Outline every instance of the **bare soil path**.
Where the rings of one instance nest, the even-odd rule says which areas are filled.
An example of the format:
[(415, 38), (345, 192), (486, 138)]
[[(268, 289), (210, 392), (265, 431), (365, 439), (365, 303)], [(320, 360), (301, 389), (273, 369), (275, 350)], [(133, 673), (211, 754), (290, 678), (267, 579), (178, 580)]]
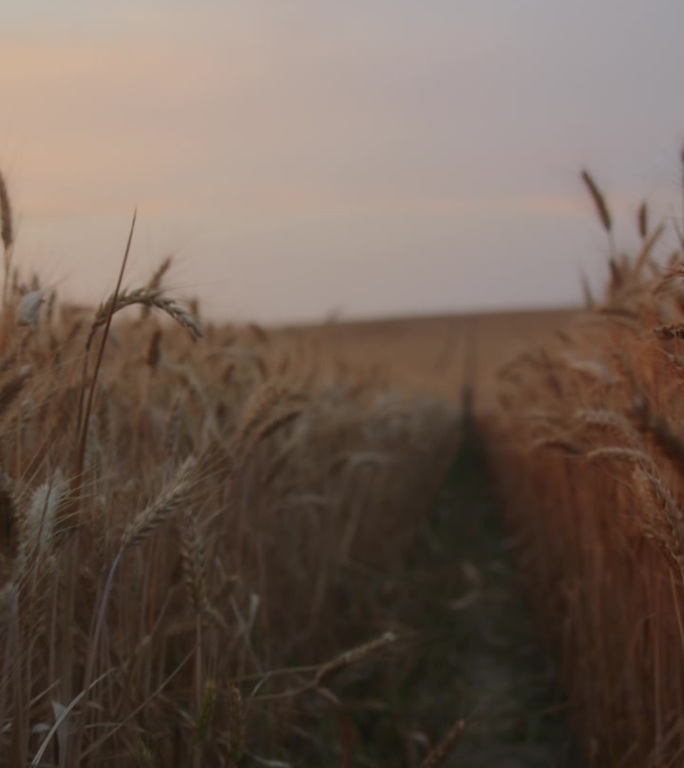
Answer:
[(420, 766), (430, 748), (440, 741), (457, 719), (465, 719), (465, 728), (449, 758), (441, 764), (450, 768), (577, 768), (581, 766), (564, 722), (562, 701), (554, 688), (554, 670), (539, 650), (533, 622), (515, 574), (514, 542), (504, 532), (474, 430), (469, 430), (433, 517), (422, 531), (422, 541), (403, 571), (381, 585), (387, 596), (383, 620), (411, 638), (409, 649), (346, 692), (361, 700), (382, 701), (386, 706), (350, 714), (356, 736), (345, 765), (391, 768), (414, 768)]
[[(515, 571), (514, 544), (503, 529), (475, 431), (466, 424), (466, 437), (434, 516), (424, 530), (422, 545), (407, 569), (403, 598), (392, 607), (395, 621), (417, 631), (414, 652), (392, 691), (398, 718), (411, 721), (416, 739), (423, 730), (427, 743), (439, 741), (457, 717), (466, 719), (465, 729), (449, 759), (443, 765), (455, 768), (578, 768), (582, 764), (574, 752), (563, 716), (562, 700), (554, 688), (554, 669), (540, 652), (530, 610), (521, 593)], [(378, 765), (408, 766), (412, 763), (404, 756)]]
[(581, 768), (582, 764), (575, 751), (564, 720), (562, 700), (554, 688), (554, 669), (540, 651), (532, 617), (520, 589), (515, 567), (515, 544), (505, 533), (475, 431), (466, 425), (464, 442), (431, 519), (424, 525), (420, 542), (401, 570), (390, 573), (360, 573), (347, 584), (345, 599), (353, 600), (357, 590), (377, 589), (372, 605), (383, 605), (383, 612), (363, 617), (345, 641), (362, 642), (392, 626), (403, 640), (382, 660), (353, 666), (330, 687), (338, 706), (315, 705), (304, 742), (298, 740), (284, 765), (353, 768), (421, 768), (430, 750), (443, 739), (457, 720), (465, 720), (464, 729), (448, 758), (436, 764), (448, 768)]

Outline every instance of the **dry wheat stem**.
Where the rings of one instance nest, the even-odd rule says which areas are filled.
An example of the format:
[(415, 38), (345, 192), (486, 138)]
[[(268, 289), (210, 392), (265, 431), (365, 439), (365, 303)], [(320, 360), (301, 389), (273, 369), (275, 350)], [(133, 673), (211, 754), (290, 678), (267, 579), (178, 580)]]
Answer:
[(648, 207), (646, 202), (644, 200), (639, 208), (637, 216), (637, 222), (639, 234), (643, 241), (645, 240), (648, 234)]
[(14, 239), (14, 230), (12, 208), (6, 182), (4, 175), (0, 172), (0, 239), (2, 240), (4, 251), (4, 271), (3, 294), (3, 309), (7, 307), (9, 285)]
[(83, 399), (86, 385), (87, 375), (88, 354), (94, 333), (92, 329), (86, 344), (86, 353), (84, 357), (84, 363), (81, 398), (77, 422), (78, 446), (77, 450), (75, 478), (80, 481), (83, 469), (89, 420), (98, 376), (101, 366), (114, 312), (115, 303), (120, 291), (130, 251), (137, 218), (137, 207), (134, 211), (116, 286), (109, 309), (104, 316), (102, 323), (105, 327), (97, 357), (95, 367), (84, 410), (83, 409)]
[(245, 714), (244, 705), (241, 692), (238, 686), (233, 684), (230, 688), (229, 695), (229, 754), (232, 760), (236, 762), (242, 759), (245, 749)]
[(452, 754), (458, 743), (466, 727), (466, 721), (462, 719), (458, 719), (453, 725), (443, 740), (433, 748), (422, 763), (420, 768), (437, 768), (444, 764), (445, 760)]
[(612, 220), (605, 198), (601, 192), (593, 178), (588, 171), (583, 170), (581, 174), (582, 179), (589, 190), (591, 196), (602, 224), (606, 232), (610, 233), (612, 229)]
[(312, 684), (316, 687), (320, 686), (325, 680), (336, 674), (349, 666), (363, 661), (396, 642), (397, 638), (396, 634), (392, 632), (387, 632), (380, 637), (370, 641), (362, 645), (347, 651), (323, 665), (318, 671)]
[[(197, 465), (195, 458), (189, 458), (183, 464), (174, 482), (155, 502), (139, 513), (127, 527), (122, 537), (120, 548), (110, 568), (101, 597), (94, 629), (90, 642), (84, 675), (84, 687), (89, 686), (93, 676), (96, 655), (115, 576), (125, 550), (140, 543), (184, 501), (191, 487), (191, 476)], [(80, 720), (78, 739), (80, 741), (84, 724), (83, 715)]]

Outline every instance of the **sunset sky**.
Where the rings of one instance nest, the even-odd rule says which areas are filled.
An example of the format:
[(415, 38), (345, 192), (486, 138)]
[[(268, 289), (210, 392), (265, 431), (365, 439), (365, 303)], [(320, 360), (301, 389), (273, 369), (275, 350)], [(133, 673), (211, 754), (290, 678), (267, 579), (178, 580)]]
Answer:
[(662, 215), (681, 219), (682, 197), (679, 151), (684, 140), (684, 3), (679, 0), (431, 0), (209, 0), (97, 4), (83, 0), (25, 1), (4, 9), (0, 43), (0, 165), (9, 183), (20, 229), (16, 257), (72, 299), (100, 301), (113, 287), (134, 205), (140, 210), (128, 283), (136, 286), (168, 252), (177, 257), (169, 283), (178, 296), (197, 295), (209, 316), (266, 321), (319, 319), (333, 312), (346, 317), (565, 304), (579, 300), (579, 271), (584, 268), (597, 286), (606, 271), (606, 244), (578, 177), (587, 165), (606, 191), (618, 222), (618, 244), (634, 245), (634, 211), (644, 195)]

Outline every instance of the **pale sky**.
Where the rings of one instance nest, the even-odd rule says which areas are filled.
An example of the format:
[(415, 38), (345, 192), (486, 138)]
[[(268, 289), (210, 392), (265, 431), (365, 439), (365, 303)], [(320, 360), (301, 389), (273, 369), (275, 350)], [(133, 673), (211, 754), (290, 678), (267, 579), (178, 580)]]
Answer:
[(684, 139), (684, 2), (677, 0), (226, 0), (96, 3), (84, 0), (24, 1), (4, 10), (0, 36), (0, 166), (8, 179), (19, 224), (17, 257), (70, 298), (100, 302), (114, 284), (134, 205), (140, 210), (128, 283), (135, 287), (168, 252), (177, 256), (170, 283), (179, 295), (197, 295), (208, 316), (266, 321), (321, 319), (332, 312), (353, 317), (569, 304), (580, 299), (578, 272), (584, 268), (598, 287), (606, 271), (606, 244), (578, 176), (586, 165), (604, 188), (618, 220), (618, 245), (635, 244), (634, 212), (643, 195), (664, 215), (682, 217), (680, 149)]

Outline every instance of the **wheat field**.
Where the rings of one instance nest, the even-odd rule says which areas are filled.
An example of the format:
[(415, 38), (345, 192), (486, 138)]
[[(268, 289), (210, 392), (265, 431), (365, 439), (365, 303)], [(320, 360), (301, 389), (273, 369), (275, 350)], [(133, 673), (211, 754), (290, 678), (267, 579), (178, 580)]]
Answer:
[(9, 195), (1, 186), (6, 285), (0, 333), (0, 452), (3, 470), (0, 491), (0, 749), (3, 764), (16, 766), (135, 765), (275, 765), (296, 731), (297, 713), (325, 709), (328, 682), (346, 668), (386, 653), (397, 638), (388, 625), (354, 646), (345, 645), (373, 598), (359, 589), (359, 570), (388, 565), (405, 554), (442, 480), (457, 439), (457, 411), (449, 404), (384, 377), (334, 364), (319, 368), (306, 341), (278, 345), (263, 328), (204, 325), (196, 312), (161, 292), (167, 262), (139, 289), (120, 287), (98, 310), (70, 307), (43, 288), (37, 275), (24, 280), (14, 242)]
[[(641, 246), (635, 255), (616, 251), (609, 205), (589, 173), (582, 175), (608, 237), (610, 278), (603, 298), (586, 293), (585, 309), (386, 320), (276, 329), (204, 322), (198, 301), (176, 299), (163, 290), (171, 262), (164, 260), (144, 285), (128, 288), (125, 269), (136, 227), (133, 219), (115, 292), (99, 307), (70, 306), (36, 276), (23, 274), (8, 191), (0, 176), (0, 207), (5, 276), (0, 329), (0, 762), (9, 766), (298, 766), (331, 761), (346, 766), (457, 766), (460, 742), (481, 726), (458, 708), (458, 684), (420, 671), (421, 696), (453, 706), (452, 726), (428, 737), (410, 718), (389, 736), (406, 754), (390, 764), (360, 743), (360, 724), (369, 712), (384, 712), (380, 690), (353, 688), (372, 669), (406, 667), (407, 629), (384, 608), (392, 591), (411, 593), (413, 579), (454, 585), (457, 570), (478, 586), (484, 577), (455, 539), (459, 562), (426, 558), (411, 568), (466, 432), (475, 431), (490, 473), (463, 481), (492, 485), (503, 509), (526, 594), (533, 604), (549, 658), (558, 660), (559, 691), (586, 764), (594, 766), (679, 766), (684, 758), (684, 514), (684, 442), (681, 382), (684, 369), (684, 237), (675, 252), (662, 254), (665, 226), (651, 226), (645, 203), (636, 214)], [(470, 498), (455, 514), (467, 522), (476, 503)], [(337, 681), (350, 680), (355, 699)], [(390, 585), (387, 574), (408, 574)]]
[(562, 680), (569, 693), (571, 716), (591, 766), (679, 766), (684, 760), (683, 686), (684, 676), (683, 506), (684, 498), (682, 407), (684, 276), (681, 233), (676, 229), (678, 248), (667, 251), (664, 225), (651, 226), (646, 203), (638, 210), (636, 224), (642, 244), (634, 255), (617, 252), (612, 237), (613, 220), (607, 201), (590, 175), (583, 174), (608, 239), (610, 278), (605, 294), (599, 301), (587, 294), (587, 308), (545, 344), (534, 347), (501, 370), (500, 408), (483, 423), (492, 465), (510, 521), (522, 537), (521, 560), (529, 588), (542, 615), (550, 648), (560, 657)]

